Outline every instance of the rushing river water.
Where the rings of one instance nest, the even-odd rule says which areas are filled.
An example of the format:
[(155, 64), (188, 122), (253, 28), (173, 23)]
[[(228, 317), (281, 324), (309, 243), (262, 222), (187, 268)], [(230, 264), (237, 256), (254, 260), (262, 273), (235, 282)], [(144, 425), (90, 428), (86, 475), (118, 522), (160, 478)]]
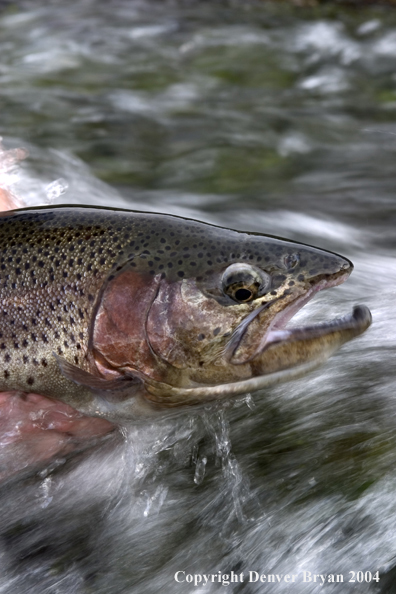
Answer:
[[(0, 489), (0, 592), (8, 594), (129, 594), (229, 592), (245, 594), (395, 592), (396, 517), (396, 12), (385, 9), (299, 8), (255, 2), (154, 2), (79, 0), (72, 2), (30, 0), (0, 4), (0, 133), (7, 148), (27, 146), (30, 156), (9, 183), (28, 204), (59, 203), (87, 203), (175, 213), (230, 227), (284, 236), (342, 253), (355, 263), (355, 271), (346, 284), (319, 295), (297, 318), (318, 321), (349, 312), (356, 302), (371, 307), (374, 323), (365, 335), (343, 347), (326, 365), (305, 378), (228, 403), (180, 413), (177, 417), (129, 425), (88, 449), (9, 479)], [(181, 581), (188, 574), (244, 573), (244, 580), (225, 586), (217, 582), (198, 586), (173, 579), (177, 571)], [(262, 574), (297, 574), (295, 583), (249, 581), (249, 570)], [(303, 582), (303, 572), (343, 575), (344, 583)]]

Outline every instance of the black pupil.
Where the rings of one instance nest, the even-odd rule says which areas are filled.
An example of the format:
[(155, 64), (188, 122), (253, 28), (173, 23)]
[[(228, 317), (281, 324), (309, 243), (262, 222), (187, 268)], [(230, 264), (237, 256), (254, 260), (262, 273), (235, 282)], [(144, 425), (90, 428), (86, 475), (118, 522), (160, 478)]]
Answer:
[(251, 291), (247, 289), (241, 288), (242, 289), (238, 289), (235, 293), (235, 299), (237, 299), (239, 301), (246, 301), (251, 298), (252, 294), (252, 292)]

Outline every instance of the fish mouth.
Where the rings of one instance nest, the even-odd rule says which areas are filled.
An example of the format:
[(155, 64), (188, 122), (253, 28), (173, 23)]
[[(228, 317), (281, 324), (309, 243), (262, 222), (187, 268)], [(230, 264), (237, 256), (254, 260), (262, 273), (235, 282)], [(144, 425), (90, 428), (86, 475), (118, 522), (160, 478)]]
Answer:
[(263, 348), (250, 362), (253, 374), (258, 375), (268, 374), (301, 365), (308, 365), (317, 366), (324, 361), (343, 344), (361, 334), (370, 326), (372, 319), (371, 312), (365, 305), (355, 305), (351, 313), (327, 322), (301, 327), (296, 327), (288, 329), (274, 329), (267, 333)]
[[(341, 284), (350, 274), (344, 273), (335, 278), (321, 280), (303, 295), (297, 298), (276, 315), (267, 329), (253, 355), (243, 362), (234, 364), (246, 373), (245, 377), (214, 385), (201, 385), (183, 388), (149, 380), (145, 383), (148, 399), (158, 404), (168, 407), (202, 404), (212, 400), (241, 395), (301, 377), (313, 370), (327, 360), (330, 355), (346, 342), (360, 335), (370, 326), (372, 319), (370, 311), (364, 304), (355, 306), (350, 314), (322, 323), (300, 327), (285, 328), (287, 323), (318, 291)], [(237, 344), (231, 353), (235, 353), (241, 344), (248, 325), (237, 335)], [(228, 363), (232, 365), (233, 354), (228, 357)], [(263, 311), (266, 306), (262, 306), (258, 311)]]
[[(283, 310), (276, 314), (263, 335), (254, 353), (244, 360), (236, 360), (235, 364), (244, 365), (249, 364), (252, 377), (265, 376), (269, 380), (271, 376), (287, 370), (293, 374), (293, 369), (306, 366), (314, 368), (323, 362), (344, 343), (361, 334), (370, 326), (372, 319), (370, 311), (366, 306), (358, 305), (354, 307), (351, 313), (322, 323), (286, 328), (287, 324), (300, 309), (319, 291), (340, 285), (348, 278), (349, 273), (343, 273), (329, 279), (322, 279), (302, 295), (287, 305)], [(243, 336), (239, 342), (230, 361), (232, 363), (240, 344), (243, 349)]]
[[(370, 326), (372, 319), (370, 311), (366, 306), (354, 306), (352, 313), (327, 323), (284, 331), (272, 330), (275, 334), (269, 335), (265, 349), (250, 362), (251, 377), (222, 384), (201, 386), (190, 388), (180, 388), (146, 378), (145, 387), (148, 400), (155, 404), (169, 408), (180, 406), (189, 406), (203, 404), (214, 400), (238, 396), (302, 377), (315, 369), (328, 359), (328, 357), (344, 343), (361, 334)], [(287, 362), (274, 370), (269, 371), (265, 355), (275, 350), (275, 360), (282, 358), (284, 354), (289, 352)], [(295, 356), (295, 361), (290, 355), (290, 350)], [(288, 335), (279, 335), (285, 331)]]
[(344, 273), (330, 279), (322, 279), (276, 314), (259, 341), (258, 345), (248, 357), (243, 357), (238, 352), (244, 348), (244, 339), (250, 324), (255, 319), (259, 317), (261, 313), (268, 309), (280, 299), (278, 298), (271, 302), (265, 303), (259, 308), (250, 314), (239, 326), (235, 331), (226, 349), (229, 362), (233, 364), (241, 365), (250, 362), (267, 349), (270, 345), (284, 341), (290, 340), (294, 337), (294, 333), (299, 336), (303, 330), (308, 336), (310, 331), (316, 332), (320, 327), (323, 332), (333, 324), (337, 323), (337, 320), (332, 321), (319, 324), (315, 326), (308, 326), (304, 328), (295, 328), (285, 329), (286, 324), (293, 318), (295, 314), (303, 308), (319, 291), (340, 285), (349, 277), (350, 272)]
[(280, 312), (276, 314), (270, 325), (261, 340), (259, 347), (249, 360), (253, 359), (263, 352), (272, 345), (282, 342), (287, 341), (307, 339), (322, 336), (336, 327), (340, 330), (352, 327), (359, 323), (354, 320), (353, 314), (331, 320), (330, 321), (302, 327), (284, 328), (287, 324), (299, 310), (300, 311), (319, 291), (340, 285), (349, 277), (349, 273), (344, 273), (335, 278), (330, 279), (323, 279), (313, 286), (303, 295), (299, 297), (289, 304)]

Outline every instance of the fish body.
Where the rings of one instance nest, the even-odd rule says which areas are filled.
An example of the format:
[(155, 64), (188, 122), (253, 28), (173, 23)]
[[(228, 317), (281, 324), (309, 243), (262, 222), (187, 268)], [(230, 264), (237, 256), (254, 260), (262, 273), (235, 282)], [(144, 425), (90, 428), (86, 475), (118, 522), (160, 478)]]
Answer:
[(62, 401), (85, 413), (115, 419), (136, 415), (138, 403), (156, 408), (193, 404), (255, 389), (287, 379), (316, 366), (344, 342), (364, 331), (372, 320), (366, 307), (356, 308), (353, 315), (319, 326), (294, 330), (284, 329), (285, 324), (317, 291), (343, 282), (352, 270), (352, 263), (341, 256), (316, 248), (266, 235), (243, 233), (169, 215), (87, 207), (63, 206), (18, 210), (3, 214), (0, 221), (0, 391), (36, 392)]

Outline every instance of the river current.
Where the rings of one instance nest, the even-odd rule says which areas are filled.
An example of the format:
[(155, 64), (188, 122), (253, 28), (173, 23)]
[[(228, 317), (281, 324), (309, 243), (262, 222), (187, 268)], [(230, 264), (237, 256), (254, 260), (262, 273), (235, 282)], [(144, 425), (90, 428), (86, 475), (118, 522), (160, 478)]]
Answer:
[[(0, 592), (8, 594), (68, 594), (241, 593), (246, 594), (387, 593), (396, 592), (396, 256), (396, 12), (385, 8), (299, 7), (261, 2), (176, 2), (75, 0), (70, 2), (29, 0), (0, 4), (0, 131), (6, 149), (26, 147), (30, 157), (2, 178), (27, 205), (51, 203), (94, 204), (173, 213), (233, 228), (279, 235), (339, 252), (354, 261), (355, 271), (345, 285), (319, 294), (295, 319), (319, 321), (347, 313), (357, 302), (371, 307), (373, 326), (361, 337), (344, 346), (325, 365), (305, 378), (230, 402), (182, 412), (174, 417), (130, 424), (87, 449), (7, 480), (0, 489)], [(217, 580), (195, 586), (186, 576), (231, 574), (245, 577), (226, 586)], [(344, 581), (322, 583), (313, 574), (342, 576)], [(265, 582), (248, 573), (282, 576), (279, 582)], [(297, 575), (293, 584), (284, 580), (286, 574)]]

